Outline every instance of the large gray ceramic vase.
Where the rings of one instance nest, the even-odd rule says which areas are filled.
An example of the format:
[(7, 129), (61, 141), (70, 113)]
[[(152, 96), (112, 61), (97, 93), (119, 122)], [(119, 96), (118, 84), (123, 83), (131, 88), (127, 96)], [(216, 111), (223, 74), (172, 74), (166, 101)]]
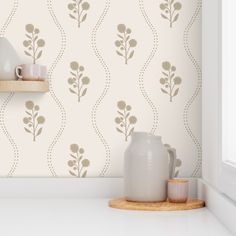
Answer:
[(148, 133), (142, 132), (133, 132), (130, 144), (125, 152), (124, 167), (124, 174), (125, 196), (126, 200), (130, 201), (147, 202), (156, 202), (165, 201), (167, 197), (167, 180), (173, 177), (175, 168), (176, 154), (175, 149), (169, 148), (164, 146), (162, 142), (161, 137), (152, 135)]

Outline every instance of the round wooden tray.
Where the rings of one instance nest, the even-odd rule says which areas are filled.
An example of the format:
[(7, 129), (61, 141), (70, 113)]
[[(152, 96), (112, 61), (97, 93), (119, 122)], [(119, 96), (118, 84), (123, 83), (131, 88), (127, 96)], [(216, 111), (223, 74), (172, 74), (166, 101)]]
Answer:
[(114, 199), (109, 201), (109, 206), (113, 208), (129, 210), (133, 210), (152, 211), (174, 211), (191, 210), (201, 208), (203, 208), (205, 205), (204, 201), (200, 200), (188, 200), (187, 203), (171, 203), (167, 201), (165, 202), (159, 202), (147, 203), (135, 202), (127, 201), (123, 198), (118, 198), (120, 199)]

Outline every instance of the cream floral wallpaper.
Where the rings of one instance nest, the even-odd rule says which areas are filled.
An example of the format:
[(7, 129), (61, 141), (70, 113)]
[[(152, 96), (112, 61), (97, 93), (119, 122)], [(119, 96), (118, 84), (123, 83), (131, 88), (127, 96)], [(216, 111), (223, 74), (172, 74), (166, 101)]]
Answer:
[(8, 38), (16, 49), (23, 63), (36, 63), (48, 66), (48, 79), (50, 83), (50, 92), (46, 94), (34, 94), (4, 93), (0, 94), (0, 176), (5, 177), (35, 176), (70, 177), (91, 177), (122, 176), (123, 153), (128, 144), (133, 131), (145, 131), (161, 135), (164, 143), (176, 148), (178, 157), (176, 172), (176, 176), (199, 176), (201, 172), (201, 0), (59, 0), (41, 0), (37, 1), (23, 0), (0, 0), (0, 35)]

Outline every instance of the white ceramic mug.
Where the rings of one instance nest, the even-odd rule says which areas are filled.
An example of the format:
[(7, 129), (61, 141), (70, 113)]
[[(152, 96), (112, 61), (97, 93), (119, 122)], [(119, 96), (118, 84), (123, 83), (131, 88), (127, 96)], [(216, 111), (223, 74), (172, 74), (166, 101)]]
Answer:
[(46, 66), (34, 64), (24, 64), (17, 66), (15, 70), (16, 70), (16, 74), (18, 78), (19, 79), (31, 81), (34, 80), (45, 80), (46, 78), (47, 70)]

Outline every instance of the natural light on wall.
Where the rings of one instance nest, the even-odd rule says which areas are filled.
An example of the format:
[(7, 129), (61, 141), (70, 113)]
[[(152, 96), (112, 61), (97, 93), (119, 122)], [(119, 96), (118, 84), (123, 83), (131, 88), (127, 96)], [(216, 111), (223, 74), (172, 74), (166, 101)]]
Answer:
[(235, 12), (236, 6), (236, 0), (223, 0), (222, 3), (222, 72), (222, 134), (222, 151), (223, 161), (231, 164), (236, 165), (236, 150), (235, 152), (236, 144), (236, 25), (236, 16)]

